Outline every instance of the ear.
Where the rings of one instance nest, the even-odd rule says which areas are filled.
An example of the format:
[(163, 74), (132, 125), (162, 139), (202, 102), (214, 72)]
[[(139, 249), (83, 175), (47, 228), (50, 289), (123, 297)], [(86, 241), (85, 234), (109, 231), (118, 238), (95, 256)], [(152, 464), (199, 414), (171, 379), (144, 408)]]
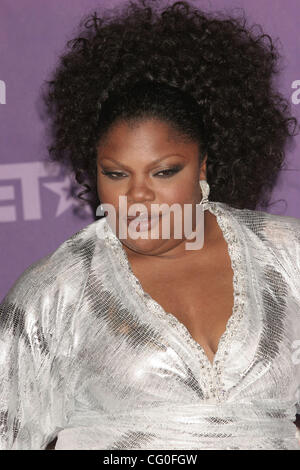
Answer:
[(199, 180), (204, 179), (206, 180), (206, 166), (207, 158), (207, 154), (206, 154), (201, 164), (199, 172)]

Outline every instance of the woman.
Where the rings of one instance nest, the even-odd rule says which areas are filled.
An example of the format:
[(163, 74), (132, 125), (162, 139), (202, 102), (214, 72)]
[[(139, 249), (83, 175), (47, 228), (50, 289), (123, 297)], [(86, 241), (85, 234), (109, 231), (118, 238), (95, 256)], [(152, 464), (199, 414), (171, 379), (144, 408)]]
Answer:
[[(159, 11), (144, 2), (129, 5), (115, 16), (105, 18), (92, 14), (61, 59), (45, 97), (53, 122), (54, 142), (50, 149), (51, 160), (67, 163), (91, 194), (91, 201), (101, 201), (102, 217), (72, 236), (49, 255), (29, 267), (10, 290), (1, 305), (1, 449), (45, 449), (57, 437), (55, 449), (300, 449), (294, 423), (299, 406), (300, 364), (299, 351), (300, 327), (300, 220), (256, 210), (259, 201), (266, 208), (268, 196), (284, 161), (284, 145), (293, 134), (289, 124), (298, 122), (287, 115), (287, 102), (274, 90), (271, 81), (275, 73), (278, 55), (272, 42), (264, 43), (264, 34), (256, 38), (239, 19), (210, 16), (181, 1)], [(177, 238), (175, 229), (184, 225), (170, 212), (173, 203), (185, 212), (185, 205), (191, 208), (192, 242), (201, 227), (204, 245), (187, 249), (190, 231)], [(119, 224), (115, 232), (108, 208), (128, 227), (135, 223), (127, 216), (155, 214), (155, 219), (141, 221), (123, 240)], [(163, 222), (170, 214), (170, 237), (162, 237)], [(159, 237), (141, 238), (155, 227), (159, 227)], [(124, 213), (119, 207), (122, 196), (128, 202)], [(166, 204), (160, 215), (155, 204)], [(141, 209), (134, 214), (130, 211), (138, 205)]]

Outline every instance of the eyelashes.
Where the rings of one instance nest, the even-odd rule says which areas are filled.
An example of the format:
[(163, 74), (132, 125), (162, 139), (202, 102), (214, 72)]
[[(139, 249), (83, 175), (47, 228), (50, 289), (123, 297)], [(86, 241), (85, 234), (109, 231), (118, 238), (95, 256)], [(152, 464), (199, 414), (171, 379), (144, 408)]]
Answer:
[[(179, 172), (182, 168), (181, 166), (177, 166), (172, 168), (159, 171), (153, 176), (156, 176), (160, 178), (169, 178), (173, 176), (175, 174)], [(107, 176), (112, 179), (119, 179), (124, 177), (122, 172), (110, 172), (102, 170), (101, 173), (106, 176)], [(113, 175), (117, 175), (118, 176), (113, 176)], [(160, 175), (163, 174), (163, 176)]]
[(181, 167), (174, 167), (174, 168), (163, 170), (162, 170), (156, 174), (154, 175), (156, 176), (160, 174), (160, 173), (164, 173), (164, 176), (161, 177), (168, 177), (172, 176), (180, 171)]

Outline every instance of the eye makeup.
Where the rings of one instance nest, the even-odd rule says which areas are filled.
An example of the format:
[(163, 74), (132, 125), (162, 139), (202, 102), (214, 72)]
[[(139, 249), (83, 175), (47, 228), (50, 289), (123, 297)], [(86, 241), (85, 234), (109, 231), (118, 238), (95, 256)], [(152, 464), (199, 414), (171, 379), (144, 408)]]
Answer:
[[(158, 176), (160, 178), (169, 178), (180, 171), (183, 167), (182, 165), (175, 165), (173, 167), (161, 170), (154, 174), (154, 176)], [(123, 178), (124, 173), (115, 171), (112, 171), (102, 170), (101, 173), (106, 176), (107, 176), (112, 179), (118, 179)], [(159, 174), (163, 173), (164, 175), (162, 176)], [(119, 175), (117, 176), (112, 176), (114, 175)]]

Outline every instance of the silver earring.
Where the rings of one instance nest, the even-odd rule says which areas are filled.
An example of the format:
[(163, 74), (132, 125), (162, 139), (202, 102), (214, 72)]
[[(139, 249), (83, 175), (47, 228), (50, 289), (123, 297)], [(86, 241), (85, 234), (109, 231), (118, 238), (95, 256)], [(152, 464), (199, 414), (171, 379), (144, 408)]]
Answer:
[(103, 207), (101, 202), (100, 205), (97, 207), (96, 214), (99, 218), (100, 217), (105, 216), (105, 212)]
[(207, 181), (208, 180), (199, 180), (200, 188), (201, 186), (202, 195), (202, 199), (200, 203), (202, 206), (203, 204), (203, 210), (207, 209), (207, 205), (210, 202), (208, 198), (210, 191), (210, 187)]

